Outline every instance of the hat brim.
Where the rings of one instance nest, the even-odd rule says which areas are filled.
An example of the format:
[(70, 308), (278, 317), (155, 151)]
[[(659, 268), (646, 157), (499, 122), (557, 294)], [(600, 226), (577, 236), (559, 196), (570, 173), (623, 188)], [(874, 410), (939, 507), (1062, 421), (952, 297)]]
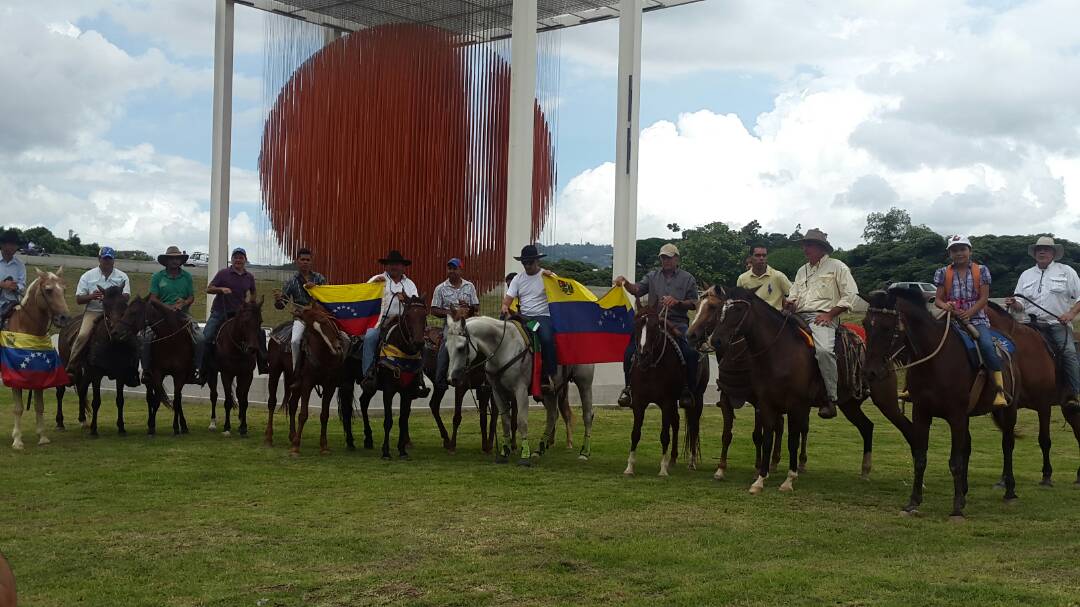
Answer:
[(173, 258), (178, 258), (181, 260), (181, 264), (185, 263), (189, 259), (189, 255), (183, 254), (176, 254), (170, 255), (166, 254), (162, 254), (157, 256), (157, 260), (160, 265), (166, 265), (166, 260)]
[(389, 258), (382, 258), (377, 261), (383, 265), (387, 265), (391, 264), (398, 263), (405, 266), (410, 266), (412, 262), (408, 259), (404, 258), (399, 258), (395, 259)]
[(818, 239), (812, 238), (804, 238), (800, 240), (800, 244), (805, 243), (813, 243), (818, 244), (822, 246), (830, 253), (834, 251), (834, 249), (832, 245), (826, 241)]
[[(1059, 261), (1063, 258), (1064, 252), (1064, 245), (1060, 244), (1053, 244), (1054, 254), (1054, 261)], [(1028, 251), (1030, 256), (1034, 258), (1035, 256), (1036, 249), (1039, 245), (1029, 245)], [(1048, 246), (1050, 245), (1040, 245), (1042, 246)]]
[(518, 256), (513, 257), (515, 260), (524, 262), (527, 261), (532, 261), (540, 259), (547, 257), (547, 254), (538, 254), (534, 256), (522, 256), (518, 257)]

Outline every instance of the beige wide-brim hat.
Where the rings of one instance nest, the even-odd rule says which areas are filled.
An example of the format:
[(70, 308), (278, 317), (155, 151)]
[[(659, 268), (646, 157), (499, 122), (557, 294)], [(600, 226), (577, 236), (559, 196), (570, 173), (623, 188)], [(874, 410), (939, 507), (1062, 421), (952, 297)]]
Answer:
[(1058, 261), (1062, 259), (1064, 254), (1064, 248), (1062, 244), (1056, 243), (1052, 237), (1047, 236), (1043, 236), (1038, 238), (1035, 244), (1029, 246), (1028, 251), (1030, 256), (1034, 257), (1036, 249), (1039, 247), (1052, 247), (1054, 251), (1054, 261)]
[(817, 228), (815, 228), (807, 231), (807, 232), (801, 240), (800, 242), (813, 242), (822, 245), (830, 254), (834, 250), (832, 245), (828, 241), (827, 234)]
[(169, 258), (181, 258), (181, 265), (188, 260), (189, 256), (185, 254), (176, 246), (169, 246), (163, 254), (157, 256), (157, 260), (162, 266), (166, 265), (166, 260)]
[(661, 247), (658, 255), (661, 257), (680, 257), (680, 252), (676, 245), (671, 243), (667, 243)]

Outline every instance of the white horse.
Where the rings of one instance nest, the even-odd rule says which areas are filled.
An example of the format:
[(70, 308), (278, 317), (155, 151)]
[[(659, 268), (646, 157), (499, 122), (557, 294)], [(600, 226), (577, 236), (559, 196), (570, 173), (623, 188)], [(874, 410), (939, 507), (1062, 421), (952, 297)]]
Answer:
[[(27, 289), (25, 296), (9, 319), (5, 330), (37, 336), (46, 336), (50, 325), (55, 319), (65, 317), (69, 312), (64, 296), (64, 286), (61, 267), (54, 273), (37, 270), (37, 277)], [(23, 389), (12, 388), (15, 409), (12, 448), (21, 451), (24, 447), (22, 438), (21, 419), (24, 408)], [(37, 425), (38, 445), (47, 445), (50, 441), (45, 435), (43, 389), (30, 390), (34, 401)], [(30, 406), (28, 397), (26, 407)]]
[[(452, 321), (446, 340), (449, 362), (448, 375), (452, 384), (466, 377), (470, 370), (482, 365), (492, 389), (498, 412), (502, 418), (503, 440), (501, 447), (496, 443), (497, 461), (504, 462), (508, 460), (511, 452), (512, 432), (510, 408), (512, 402), (517, 408), (517, 432), (521, 447), (520, 465), (531, 465), (532, 452), (529, 445), (528, 431), (529, 387), (532, 374), (533, 358), (524, 334), (516, 323), (485, 317), (474, 317)], [(571, 380), (577, 385), (582, 402), (585, 436), (579, 458), (585, 461), (591, 455), (592, 397), (593, 365), (578, 365), (560, 368), (554, 380), (557, 387)], [(546, 413), (546, 427), (540, 442), (537, 455), (542, 455), (555, 439), (555, 426), (559, 415), (557, 394), (544, 393), (543, 402)]]

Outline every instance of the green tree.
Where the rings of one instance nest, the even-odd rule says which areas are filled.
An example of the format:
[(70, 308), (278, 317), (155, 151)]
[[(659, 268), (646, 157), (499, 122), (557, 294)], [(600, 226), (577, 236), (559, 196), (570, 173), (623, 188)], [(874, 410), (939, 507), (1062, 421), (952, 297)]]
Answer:
[(733, 285), (738, 277), (744, 270), (744, 262), (747, 255), (746, 234), (731, 229), (728, 225), (722, 222), (713, 222), (697, 228), (683, 231), (683, 237), (679, 245), (682, 268), (694, 275), (698, 282), (700, 288), (718, 284)]
[(873, 212), (868, 215), (862, 238), (869, 244), (897, 242), (904, 238), (912, 228), (909, 212), (892, 206), (887, 212)]
[(563, 259), (544, 264), (545, 267), (562, 277), (571, 278), (587, 286), (596, 286), (609, 284), (611, 280), (611, 268), (600, 268), (590, 263), (567, 259)]

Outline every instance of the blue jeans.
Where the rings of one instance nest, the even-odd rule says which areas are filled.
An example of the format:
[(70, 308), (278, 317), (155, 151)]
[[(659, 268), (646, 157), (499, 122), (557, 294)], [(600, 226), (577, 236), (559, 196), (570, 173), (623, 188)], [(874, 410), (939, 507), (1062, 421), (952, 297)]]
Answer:
[(377, 326), (368, 329), (363, 338), (362, 365), (362, 369), (365, 376), (369, 371), (375, 362), (380, 339), (380, 330)]
[[(688, 326), (677, 325), (682, 334), (674, 338), (685, 361), (687, 376), (686, 380), (688, 389), (692, 394), (696, 389), (697, 372), (700, 354), (690, 346), (686, 337)], [(625, 385), (630, 386), (630, 375), (633, 355), (635, 354), (637, 343), (632, 337), (624, 353), (623, 366)]]
[(545, 377), (553, 377), (557, 371), (557, 359), (553, 325), (550, 316), (523, 317), (527, 321), (534, 321), (539, 324), (536, 333), (541, 345), (542, 369), (542, 375)]
[(1054, 323), (1049, 328), (1051, 333), (1058, 348), (1062, 350), (1062, 367), (1065, 373), (1070, 388), (1073, 394), (1080, 394), (1080, 357), (1077, 352), (1072, 333), (1065, 325)]
[(1002, 363), (994, 347), (989, 325), (978, 325), (975, 327), (979, 330), (978, 346), (983, 358), (984, 365), (991, 371), (999, 372), (1002, 371)]

